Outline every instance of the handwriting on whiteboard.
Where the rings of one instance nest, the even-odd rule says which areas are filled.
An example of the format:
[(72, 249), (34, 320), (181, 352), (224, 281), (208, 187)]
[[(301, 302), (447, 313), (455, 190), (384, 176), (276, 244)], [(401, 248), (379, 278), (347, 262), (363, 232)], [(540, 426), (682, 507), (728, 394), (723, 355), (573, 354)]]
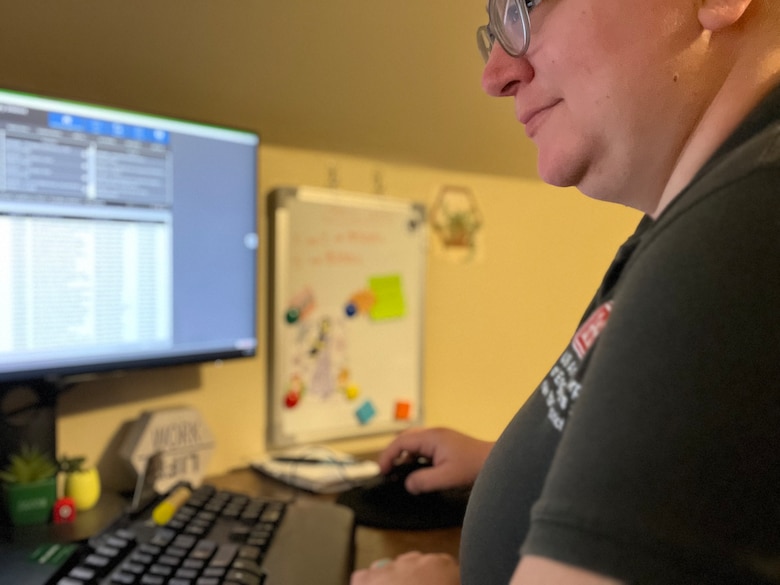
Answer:
[(298, 236), (294, 238), (292, 263), (294, 267), (355, 266), (365, 265), (374, 251), (385, 243), (385, 238), (380, 232), (376, 231), (350, 229), (335, 233), (323, 232)]

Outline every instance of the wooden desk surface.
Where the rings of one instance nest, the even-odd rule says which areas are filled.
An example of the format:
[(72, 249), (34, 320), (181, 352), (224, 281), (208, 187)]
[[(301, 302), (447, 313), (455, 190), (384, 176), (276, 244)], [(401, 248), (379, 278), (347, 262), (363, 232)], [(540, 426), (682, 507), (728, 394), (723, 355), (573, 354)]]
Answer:
[[(457, 558), (460, 538), (460, 528), (412, 531), (379, 529), (361, 526), (356, 527), (356, 549), (355, 568), (365, 568), (377, 559), (395, 556), (414, 549), (423, 552), (445, 552)], [(265, 476), (251, 469), (240, 469), (221, 475), (207, 478), (205, 482), (218, 488), (258, 496), (325, 500), (334, 502), (336, 495), (319, 495), (297, 489)]]

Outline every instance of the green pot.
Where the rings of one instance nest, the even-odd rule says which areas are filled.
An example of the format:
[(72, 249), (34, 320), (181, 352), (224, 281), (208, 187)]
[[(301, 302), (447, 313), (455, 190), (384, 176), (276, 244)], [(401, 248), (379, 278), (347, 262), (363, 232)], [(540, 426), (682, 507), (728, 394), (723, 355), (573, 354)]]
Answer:
[(5, 490), (6, 502), (10, 518), (13, 524), (18, 526), (48, 523), (51, 517), (57, 491), (56, 476), (52, 478), (26, 484), (5, 484)]

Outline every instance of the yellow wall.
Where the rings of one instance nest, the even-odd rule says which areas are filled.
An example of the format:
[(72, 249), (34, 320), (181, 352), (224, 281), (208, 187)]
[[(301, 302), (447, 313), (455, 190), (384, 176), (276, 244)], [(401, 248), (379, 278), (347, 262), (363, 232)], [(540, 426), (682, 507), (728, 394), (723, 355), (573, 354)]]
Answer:
[[(138, 372), (81, 383), (62, 396), (59, 413), (58, 440), (60, 454), (85, 454), (91, 461), (99, 463), (107, 486), (119, 482), (112, 455), (126, 428), (144, 410), (177, 405), (192, 405), (200, 411), (217, 440), (207, 473), (214, 474), (245, 464), (264, 453), (267, 239), (264, 198), (271, 188), (282, 184), (328, 186), (335, 179), (342, 190), (373, 193), (379, 183), (386, 195), (431, 204), (442, 185), (461, 185), (474, 191), (484, 222), (477, 259), (458, 263), (431, 248), (428, 273), (425, 328), (425, 411), (427, 424), (451, 426), (484, 438), (495, 438), (562, 350), (618, 246), (639, 221), (635, 211), (590, 200), (573, 190), (554, 189), (540, 182), (398, 165), (328, 153), (262, 146), (260, 157), (260, 205), (261, 227), (259, 332), (261, 351), (257, 358)], [(350, 451), (378, 449), (388, 437), (375, 437), (337, 445)]]

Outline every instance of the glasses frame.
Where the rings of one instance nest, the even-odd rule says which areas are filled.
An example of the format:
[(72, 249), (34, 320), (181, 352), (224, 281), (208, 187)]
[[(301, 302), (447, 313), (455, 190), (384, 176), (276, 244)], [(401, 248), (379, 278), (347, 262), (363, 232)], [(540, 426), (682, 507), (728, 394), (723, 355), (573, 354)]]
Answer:
[(520, 16), (523, 36), (522, 46), (516, 46), (514, 42), (505, 31), (503, 22), (493, 23), (493, 15), (496, 11), (496, 0), (488, 0), (487, 10), (488, 14), (488, 24), (480, 26), (477, 30), (477, 45), (484, 62), (488, 61), (494, 44), (497, 40), (505, 52), (512, 57), (521, 57), (527, 52), (530, 42), (530, 11), (543, 0), (507, 0), (507, 5), (513, 4)]

